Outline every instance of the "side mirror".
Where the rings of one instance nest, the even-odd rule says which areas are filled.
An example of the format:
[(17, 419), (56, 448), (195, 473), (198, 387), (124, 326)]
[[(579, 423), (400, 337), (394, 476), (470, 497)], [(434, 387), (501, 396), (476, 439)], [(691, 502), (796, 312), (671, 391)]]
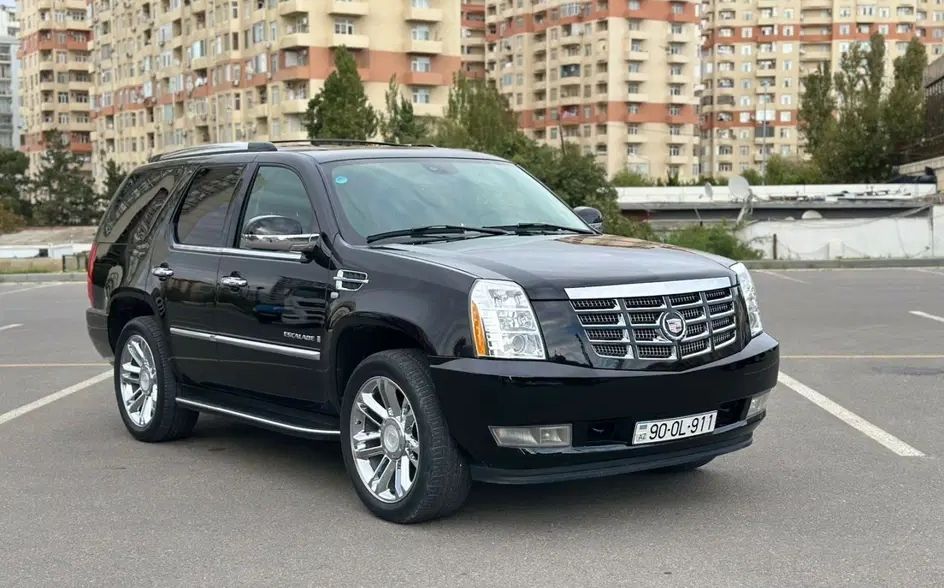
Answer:
[(309, 253), (314, 250), (320, 237), (317, 233), (311, 234), (303, 233), (303, 226), (296, 220), (288, 217), (276, 215), (263, 215), (252, 218), (246, 225), (242, 235), (242, 243), (249, 249), (269, 251)]
[(602, 213), (596, 208), (585, 206), (579, 206), (573, 209), (576, 214), (593, 229), (601, 233), (603, 232), (603, 220)]

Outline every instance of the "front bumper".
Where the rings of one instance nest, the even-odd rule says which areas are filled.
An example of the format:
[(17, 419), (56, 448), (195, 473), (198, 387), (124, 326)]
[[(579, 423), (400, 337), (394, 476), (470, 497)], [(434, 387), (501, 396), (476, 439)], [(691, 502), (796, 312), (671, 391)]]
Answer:
[[(760, 334), (740, 352), (713, 363), (681, 372), (659, 372), (604, 370), (547, 362), (459, 358), (432, 366), (432, 372), (441, 405), (454, 438), (472, 460), (473, 477), (483, 481), (506, 483), (536, 483), (602, 476), (656, 468), (719, 455), (747, 447), (765, 413), (745, 419), (750, 397), (775, 388), (779, 370), (779, 343), (767, 334)], [(716, 430), (700, 436), (640, 446), (630, 445), (634, 422), (685, 416), (718, 409)], [(572, 423), (574, 446), (561, 449), (519, 449), (498, 447), (488, 426), (528, 426)]]

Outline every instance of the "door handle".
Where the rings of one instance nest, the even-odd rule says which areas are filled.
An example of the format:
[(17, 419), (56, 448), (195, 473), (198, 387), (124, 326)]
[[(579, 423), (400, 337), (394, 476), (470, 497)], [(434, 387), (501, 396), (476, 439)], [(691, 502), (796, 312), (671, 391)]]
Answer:
[(221, 284), (229, 287), (238, 288), (244, 287), (248, 285), (248, 281), (246, 279), (236, 276), (225, 276), (220, 279)]
[(171, 268), (164, 266), (160, 266), (152, 269), (152, 274), (157, 277), (162, 281), (167, 279), (173, 276), (174, 272)]

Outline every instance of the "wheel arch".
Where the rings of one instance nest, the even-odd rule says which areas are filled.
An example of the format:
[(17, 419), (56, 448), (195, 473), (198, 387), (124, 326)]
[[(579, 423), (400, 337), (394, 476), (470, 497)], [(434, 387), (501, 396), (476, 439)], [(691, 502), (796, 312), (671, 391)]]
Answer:
[(129, 288), (116, 290), (112, 293), (108, 302), (107, 327), (109, 344), (113, 352), (116, 352), (116, 344), (122, 330), (126, 324), (132, 320), (141, 316), (154, 316), (159, 318), (163, 315), (154, 300), (146, 294), (134, 289)]
[(435, 349), (426, 332), (416, 324), (395, 316), (352, 312), (338, 319), (329, 330), (328, 347), (330, 362), (329, 375), (333, 394), (331, 398), (339, 412), (345, 388), (354, 370), (365, 358), (375, 353), (390, 349), (412, 348), (421, 350), (428, 356), (436, 355)]

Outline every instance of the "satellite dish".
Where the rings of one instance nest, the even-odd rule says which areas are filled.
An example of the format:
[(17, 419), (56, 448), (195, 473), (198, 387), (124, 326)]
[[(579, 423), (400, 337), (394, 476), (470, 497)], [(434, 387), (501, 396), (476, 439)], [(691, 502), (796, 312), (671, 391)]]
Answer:
[(822, 219), (822, 215), (816, 210), (807, 210), (801, 215), (801, 219), (805, 220)]
[(706, 183), (704, 187), (704, 196), (710, 201), (714, 200), (713, 199), (713, 188), (711, 184), (707, 182)]
[(751, 200), (753, 195), (748, 182), (743, 176), (738, 175), (730, 178), (728, 183), (729, 191), (734, 201), (744, 201), (737, 218), (738, 225), (749, 212), (751, 207)]
[(750, 186), (747, 180), (742, 176), (739, 175), (729, 178), (728, 185), (732, 198), (736, 200), (747, 199), (750, 194)]

